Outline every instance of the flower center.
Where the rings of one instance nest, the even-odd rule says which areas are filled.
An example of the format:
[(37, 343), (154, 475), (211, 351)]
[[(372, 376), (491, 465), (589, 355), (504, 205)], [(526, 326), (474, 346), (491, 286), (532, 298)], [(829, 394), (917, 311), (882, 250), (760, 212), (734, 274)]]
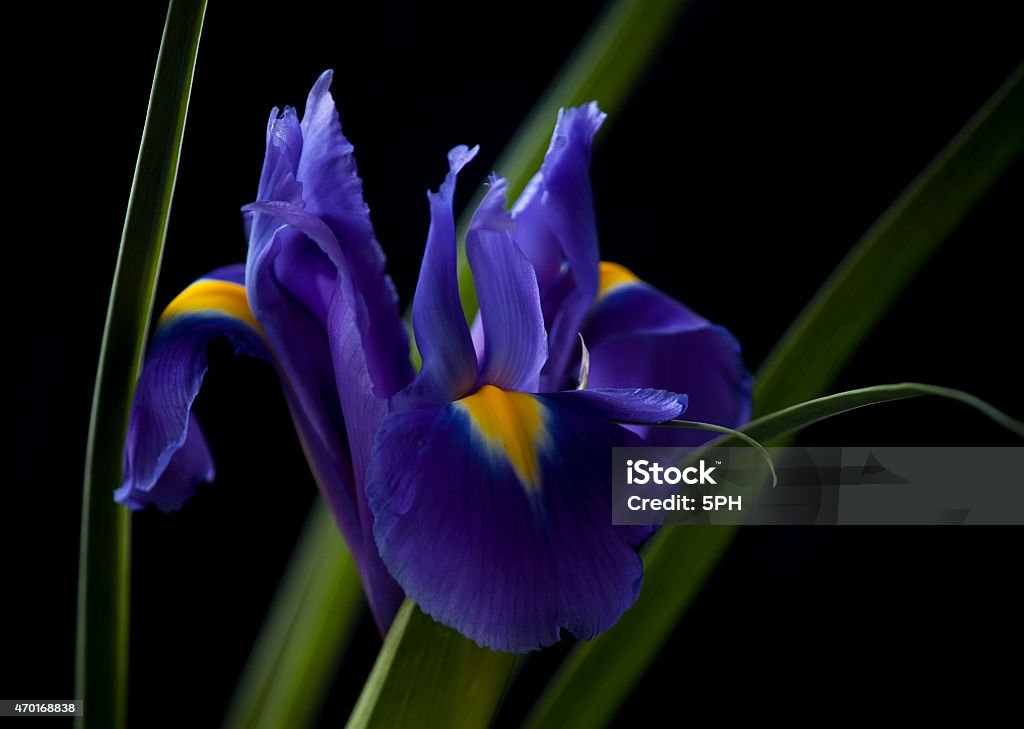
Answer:
[(484, 385), (472, 394), (454, 402), (468, 417), (476, 435), (482, 438), (490, 454), (503, 457), (513, 469), (521, 483), (527, 491), (534, 491), (540, 488), (540, 471), (538, 453), (548, 443), (549, 437), (544, 418), (544, 408), (536, 398), (528, 394), (506, 391), (492, 385)]

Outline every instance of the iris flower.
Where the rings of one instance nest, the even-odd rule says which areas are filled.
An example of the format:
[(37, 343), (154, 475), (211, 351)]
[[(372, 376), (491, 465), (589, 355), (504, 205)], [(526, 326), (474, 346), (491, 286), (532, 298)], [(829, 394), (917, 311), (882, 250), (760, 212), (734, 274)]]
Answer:
[(510, 211), (506, 209), (506, 182), (495, 176), (467, 231), (467, 252), (479, 295), (480, 314), (471, 328), (462, 314), (457, 283), (457, 248), (452, 203), (458, 173), (477, 151), (460, 146), (449, 152), (449, 172), (437, 193), (428, 194), (432, 222), (413, 303), (413, 329), (423, 362), (418, 373), (411, 366), (407, 334), (364, 199), (350, 144), (344, 136), (329, 88), (329, 70), (313, 85), (301, 121), (293, 108), (271, 112), (257, 201), (243, 208), (248, 234), (246, 264), (223, 267), (194, 282), (169, 304), (159, 320), (133, 400), (124, 456), (124, 482), (115, 499), (131, 508), (177, 509), (215, 473), (211, 454), (191, 409), (207, 367), (205, 351), (212, 339), (227, 338), (237, 353), (267, 359), (276, 369), (314, 477), (356, 561), (376, 623), (385, 631), (404, 595), (438, 620), (490, 648), (519, 653), (556, 642), (563, 628), (586, 639), (611, 626), (636, 598), (643, 574), (637, 549), (653, 528), (611, 525), (610, 447), (643, 444), (654, 432), (618, 423), (654, 424), (678, 417), (689, 404), (689, 416), (729, 426), (741, 425), (748, 416), (750, 384), (734, 339), (618, 265), (600, 262), (589, 174), (592, 140), (604, 117), (594, 103), (560, 113), (544, 165)]

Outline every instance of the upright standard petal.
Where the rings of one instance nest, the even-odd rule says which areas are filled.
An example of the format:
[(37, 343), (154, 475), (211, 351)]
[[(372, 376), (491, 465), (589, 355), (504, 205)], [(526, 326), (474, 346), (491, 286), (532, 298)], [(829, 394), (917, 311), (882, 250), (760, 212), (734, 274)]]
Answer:
[[(346, 431), (335, 380), (331, 349), (327, 333), (328, 310), (337, 284), (338, 268), (346, 265), (344, 254), (332, 230), (318, 217), (305, 209), (304, 190), (297, 177), (305, 147), (302, 127), (294, 110), (287, 107), (282, 114), (273, 113), (268, 127), (266, 151), (257, 202), (242, 209), (250, 217), (248, 254), (245, 275), (246, 290), (253, 314), (260, 323), (282, 375), (299, 435), (316, 480), (348, 543), (358, 545), (362, 542), (362, 531), (358, 515), (358, 503)], [(359, 566), (363, 555), (353, 548), (353, 557)]]
[(270, 122), (265, 164), (257, 201), (242, 209), (251, 218), (246, 283), (255, 316), (262, 324), (293, 398), (296, 423), (320, 487), (351, 549), (378, 624), (386, 630), (401, 595), (380, 562), (372, 542), (371, 517), (361, 486), (373, 433), (382, 417), (388, 399), (412, 379), (407, 336), (398, 313), (397, 296), (384, 270), (385, 259), (373, 232), (351, 146), (343, 134), (329, 87), (332, 73), (324, 73), (311, 90), (301, 123), (290, 109)]
[(383, 560), (406, 593), (429, 614), (483, 645), (500, 651), (524, 652), (557, 642), (562, 628), (587, 639), (611, 626), (638, 595), (643, 570), (635, 549), (652, 529), (611, 525), (611, 447), (641, 444), (637, 436), (608, 420), (608, 410), (633, 417), (653, 414), (659, 420), (677, 416), (683, 407), (674, 394), (641, 394), (637, 408), (628, 407), (629, 394), (592, 397), (585, 391), (570, 398), (507, 392), (487, 384), (472, 395), (442, 406), (389, 414), (380, 428), (367, 477), (367, 492), (375, 517), (375, 536)]
[(511, 214), (516, 226), (515, 241), (534, 267), (539, 287), (543, 292), (553, 282), (560, 272), (563, 259), (560, 243), (547, 223), (543, 202), (545, 191), (543, 174), (539, 171), (527, 184), (514, 205)]
[(301, 123), (303, 145), (295, 177), (302, 186), (305, 209), (322, 220), (332, 231), (347, 262), (355, 292), (363, 300), (367, 315), (360, 324), (374, 393), (380, 398), (389, 398), (412, 379), (413, 371), (409, 357), (408, 338), (398, 310), (398, 297), (391, 280), (386, 273), (386, 258), (375, 237), (351, 145), (343, 134), (335, 103), (329, 91), (334, 72), (325, 71), (310, 91)]
[[(585, 326), (583, 335), (590, 351), (589, 384), (594, 387), (657, 387), (685, 393), (689, 396), (687, 418), (735, 428), (747, 423), (750, 415), (752, 378), (743, 363), (738, 342), (728, 331), (709, 322), (666, 294), (640, 281), (627, 269), (616, 264), (602, 263), (601, 289), (599, 298)], [(713, 438), (713, 434), (687, 430), (648, 429), (645, 436), (650, 442), (661, 445), (699, 445)]]
[(420, 403), (439, 403), (449, 401), (467, 393), (477, 381), (477, 361), (470, 333), (460, 304), (457, 275), (457, 248), (454, 216), (452, 206), (458, 172), (477, 154), (478, 147), (459, 146), (448, 152), (449, 172), (437, 193), (428, 193), (431, 213), (431, 221), (424, 255), (413, 303), (413, 325), (417, 343), (422, 357), (422, 368), (414, 381), (401, 395), (402, 406), (413, 406)]
[(541, 169), (544, 191), (541, 201), (548, 227), (558, 240), (567, 265), (566, 275), (571, 275), (573, 284), (569, 293), (559, 304), (549, 325), (549, 358), (545, 370), (546, 380), (544, 389), (557, 389), (569, 368), (573, 356), (578, 350), (578, 335), (598, 290), (599, 247), (595, 211), (589, 176), (593, 138), (606, 117), (594, 101), (585, 105), (561, 111), (550, 146)]
[(497, 177), (491, 179), (491, 187), (474, 216), (467, 234), (467, 254), (478, 292), (484, 351), (480, 381), (505, 389), (532, 392), (538, 389), (540, 373), (547, 356), (547, 342), (537, 282), (533, 267), (511, 238), (513, 222), (508, 212), (504, 209), (506, 181)]
[(115, 500), (136, 510), (152, 504), (165, 511), (179, 509), (201, 484), (213, 480), (214, 468), (209, 451), (191, 408), (207, 369), (206, 347), (212, 340), (223, 337), (230, 341), (236, 353), (271, 359), (260, 330), (247, 305), (240, 265), (217, 270), (191, 284), (169, 304), (161, 318), (136, 388), (130, 414), (123, 461), (124, 483), (115, 493)]

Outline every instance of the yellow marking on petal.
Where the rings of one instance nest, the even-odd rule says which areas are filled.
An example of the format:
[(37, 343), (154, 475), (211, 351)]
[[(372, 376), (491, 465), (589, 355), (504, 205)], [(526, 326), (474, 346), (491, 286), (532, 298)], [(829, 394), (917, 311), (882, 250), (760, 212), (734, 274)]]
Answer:
[(213, 279), (200, 279), (189, 286), (170, 302), (160, 317), (160, 324), (180, 315), (208, 313), (214, 311), (243, 322), (258, 331), (262, 331), (249, 307), (244, 286), (236, 283)]
[(633, 283), (639, 280), (637, 276), (631, 271), (622, 265), (613, 262), (603, 261), (599, 263), (599, 283), (598, 298), (605, 296), (613, 290), (621, 286)]
[(472, 394), (455, 402), (467, 414), (477, 434), (483, 438), (490, 450), (501, 453), (509, 462), (523, 486), (529, 491), (537, 491), (541, 485), (538, 451), (546, 445), (549, 437), (544, 419), (544, 408), (536, 398), (528, 394), (506, 391), (492, 385), (484, 385)]

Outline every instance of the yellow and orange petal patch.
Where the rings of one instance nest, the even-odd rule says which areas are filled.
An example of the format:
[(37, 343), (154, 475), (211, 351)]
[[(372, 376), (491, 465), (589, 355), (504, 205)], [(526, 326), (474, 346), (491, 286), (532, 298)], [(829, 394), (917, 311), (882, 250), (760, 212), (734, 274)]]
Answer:
[(598, 298), (601, 298), (619, 287), (637, 282), (639, 280), (637, 276), (627, 268), (617, 263), (606, 261), (602, 261), (599, 265), (599, 281)]
[(475, 434), (483, 440), (490, 453), (500, 455), (510, 464), (524, 488), (531, 493), (541, 488), (539, 454), (551, 442), (545, 419), (545, 409), (538, 399), (526, 393), (506, 391), (492, 385), (484, 385), (474, 393), (455, 402), (455, 406), (459, 408), (467, 415)]
[(167, 305), (158, 322), (162, 325), (175, 317), (192, 314), (218, 313), (240, 321), (258, 331), (262, 331), (260, 326), (253, 315), (248, 304), (245, 287), (237, 283), (215, 279), (199, 279), (186, 288)]

